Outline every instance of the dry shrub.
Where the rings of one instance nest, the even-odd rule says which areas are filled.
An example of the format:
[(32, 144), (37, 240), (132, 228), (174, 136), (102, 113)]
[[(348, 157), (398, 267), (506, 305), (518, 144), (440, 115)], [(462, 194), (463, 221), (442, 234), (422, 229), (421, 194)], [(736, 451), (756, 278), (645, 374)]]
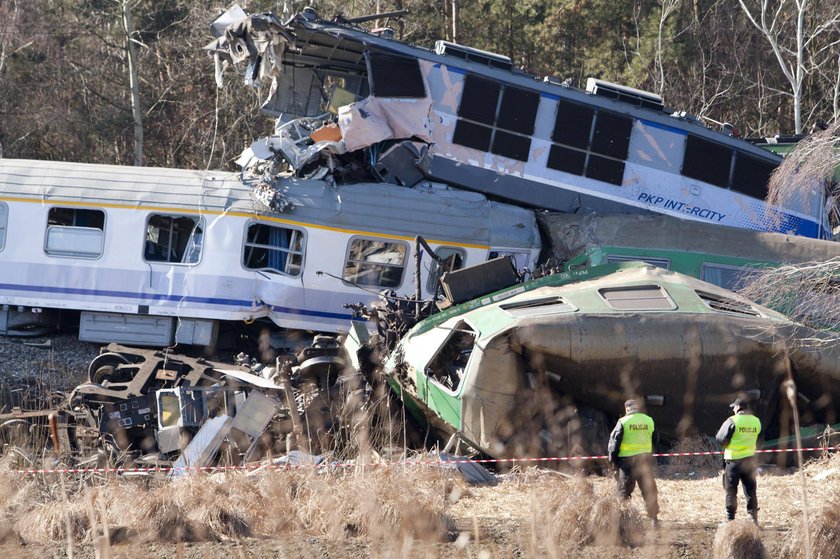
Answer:
[(249, 485), (236, 481), (236, 475), (220, 478), (199, 474), (193, 474), (161, 485), (145, 495), (139, 494), (140, 501), (139, 527), (146, 528), (149, 539), (165, 541), (190, 541), (235, 539), (249, 536), (251, 532), (245, 513), (239, 505), (257, 493), (249, 491)]
[(58, 500), (37, 504), (23, 513), (16, 522), (15, 529), (23, 538), (26, 542), (41, 543), (61, 542), (67, 540), (68, 534), (68, 524), (71, 538), (75, 541), (80, 541), (84, 539), (90, 527), (90, 521), (84, 503), (81, 499), (73, 499), (68, 501)]
[(255, 534), (275, 537), (285, 533), (301, 532), (338, 539), (353, 536), (365, 536), (379, 540), (388, 539), (403, 542), (413, 540), (446, 541), (454, 531), (454, 522), (445, 512), (447, 490), (451, 485), (444, 476), (435, 471), (413, 467), (406, 471), (395, 469), (372, 469), (356, 473), (320, 474), (312, 470), (269, 472), (250, 478), (242, 478), (242, 482), (251, 487), (254, 494), (239, 506)]
[[(822, 498), (820, 508), (809, 518), (808, 533), (812, 550), (812, 559), (831, 559), (840, 557), (840, 491), (835, 484), (832, 492)], [(788, 533), (782, 551), (782, 557), (786, 559), (797, 559), (806, 557), (805, 544), (804, 521), (800, 519)]]
[(622, 501), (615, 495), (602, 497), (595, 502), (590, 515), (590, 529), (595, 543), (599, 545), (615, 545), (624, 544), (636, 548), (644, 542), (645, 526), (643, 518), (639, 510), (628, 501)]
[(530, 496), (531, 506), (531, 524), (529, 536), (530, 556), (538, 557), (542, 556), (561, 557), (591, 542), (590, 517), (595, 497), (594, 488), (588, 479), (582, 476), (577, 476), (572, 481), (563, 480), (553, 483), (547, 488), (544, 483), (531, 482)]
[(718, 559), (768, 559), (769, 556), (760, 538), (757, 525), (750, 520), (734, 520), (723, 524), (717, 529), (713, 543), (713, 558)]
[[(692, 472), (700, 476), (708, 477), (717, 475), (721, 468), (721, 455), (703, 455), (701, 456), (675, 456), (669, 458), (669, 470), (673, 473), (687, 474)], [(671, 447), (669, 452), (674, 453), (701, 452), (708, 452), (719, 451), (720, 447), (712, 437), (701, 435), (681, 438)]]
[(300, 505), (294, 501), (298, 493), (302, 477), (308, 474), (313, 476), (312, 472), (294, 471), (274, 472), (258, 476), (252, 480), (253, 487), (257, 492), (258, 498), (250, 503), (252, 505), (250, 513), (252, 531), (256, 534), (269, 535), (284, 535), (302, 530), (304, 526), (299, 520), (299, 515), (295, 508)]

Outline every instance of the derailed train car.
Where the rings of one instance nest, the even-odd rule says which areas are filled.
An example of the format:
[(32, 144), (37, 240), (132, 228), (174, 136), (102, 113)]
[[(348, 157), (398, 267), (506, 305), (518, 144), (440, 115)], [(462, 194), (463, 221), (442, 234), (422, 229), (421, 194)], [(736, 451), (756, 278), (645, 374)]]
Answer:
[(789, 321), (784, 316), (716, 286), (677, 273), (638, 263), (619, 263), (560, 273), (494, 292), (446, 310), (416, 325), (392, 348), (384, 367), (388, 380), (418, 417), (434, 426), (442, 437), (453, 437), (492, 457), (564, 455), (577, 449), (597, 450), (627, 398), (643, 400), (666, 441), (698, 432), (711, 434), (726, 414), (733, 394), (746, 391), (754, 400), (768, 439), (785, 432), (790, 403), (780, 388), (790, 379), (798, 389), (796, 405), (808, 422), (834, 423), (840, 394), (840, 352), (829, 338)]
[[(279, 327), (315, 331), (345, 330), (352, 315), (342, 305), (370, 301), (381, 288), (402, 295), (432, 296), (441, 267), (428, 253), (414, 245), (415, 236), (423, 234), (441, 262), (454, 269), (501, 255), (513, 255), (521, 267), (533, 266), (540, 251), (540, 239), (533, 212), (488, 200), (483, 196), (424, 181), (409, 189), (385, 183), (360, 183), (340, 187), (329, 181), (276, 178), (270, 201), (259, 197), (259, 184), (249, 184), (233, 173), (0, 159), (0, 334), (31, 324), (33, 316), (43, 320), (55, 309), (81, 311), (80, 338), (90, 341), (117, 342), (160, 347), (175, 343), (213, 345), (220, 321), (270, 320)], [(411, 280), (415, 269), (420, 272), (419, 283)]]

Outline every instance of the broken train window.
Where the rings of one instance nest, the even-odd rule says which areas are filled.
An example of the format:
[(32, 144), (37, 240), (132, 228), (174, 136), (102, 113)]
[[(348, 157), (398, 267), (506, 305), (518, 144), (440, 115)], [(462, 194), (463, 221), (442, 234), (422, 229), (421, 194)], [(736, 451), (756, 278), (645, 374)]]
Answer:
[(420, 70), (419, 61), (415, 58), (404, 57), (382, 52), (368, 51), (366, 55), (370, 84), (371, 94), (375, 97), (388, 97), (421, 98), (426, 97), (425, 84)]
[(203, 242), (203, 218), (186, 216), (151, 214), (146, 225), (146, 235), (144, 247), (144, 260), (148, 262), (160, 262), (194, 264), (199, 261)]
[(696, 291), (697, 294), (707, 307), (715, 311), (755, 317), (760, 316), (758, 312), (749, 304), (733, 299), (719, 295), (701, 291)]
[(676, 306), (668, 294), (661, 287), (654, 285), (645, 285), (641, 286), (635, 286), (608, 288), (598, 289), (599, 293), (609, 307), (616, 310), (627, 311), (660, 310), (675, 310)]
[(426, 375), (433, 380), (447, 389), (453, 392), (457, 391), (465, 373), (475, 343), (476, 333), (474, 329), (462, 320), (453, 328), (452, 333), (426, 368)]
[(4, 203), (0, 201), (0, 251), (2, 251), (5, 245), (6, 232), (7, 228), (8, 214), (8, 206)]
[(353, 238), (350, 243), (347, 257), (344, 268), (343, 280), (354, 284), (393, 288), (399, 287), (402, 283), (408, 249), (406, 243), (401, 242), (362, 238)]
[(304, 232), (300, 230), (258, 223), (251, 223), (248, 228), (243, 250), (243, 264), (246, 269), (259, 270), (279, 273), (292, 276), (300, 276), (302, 268), (305, 243)]
[(84, 258), (98, 258), (103, 253), (105, 215), (102, 210), (95, 210), (60, 207), (54, 207), (49, 210), (47, 230), (45, 242), (45, 251), (48, 255)]
[(464, 86), (458, 111), (459, 118), (453, 136), (453, 143), (521, 161), (528, 161), (532, 136), (540, 98), (539, 93), (470, 74), (464, 77)]
[(613, 113), (560, 99), (557, 103), (555, 126), (552, 135), (553, 144), (550, 151), (547, 164), (549, 168), (610, 183), (620, 186), (623, 180), (625, 161), (627, 157), (632, 129), (633, 119), (629, 116)]
[(433, 261), (427, 284), (427, 289), (430, 293), (434, 293), (439, 280), (443, 273), (458, 270), (464, 267), (466, 257), (466, 253), (463, 249), (452, 247), (447, 247), (443, 246), (435, 250), (435, 254), (444, 262)]

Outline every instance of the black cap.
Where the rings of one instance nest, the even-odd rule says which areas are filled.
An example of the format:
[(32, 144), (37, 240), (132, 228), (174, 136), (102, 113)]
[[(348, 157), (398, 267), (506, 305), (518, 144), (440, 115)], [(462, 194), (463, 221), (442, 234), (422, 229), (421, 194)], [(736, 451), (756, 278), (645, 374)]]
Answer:
[(636, 400), (631, 399), (626, 401), (625, 402), (624, 404), (625, 410), (639, 411), (639, 407), (636, 401)]
[(748, 398), (743, 396), (738, 396), (734, 402), (728, 406), (733, 408), (737, 406), (741, 408), (750, 408), (750, 402)]

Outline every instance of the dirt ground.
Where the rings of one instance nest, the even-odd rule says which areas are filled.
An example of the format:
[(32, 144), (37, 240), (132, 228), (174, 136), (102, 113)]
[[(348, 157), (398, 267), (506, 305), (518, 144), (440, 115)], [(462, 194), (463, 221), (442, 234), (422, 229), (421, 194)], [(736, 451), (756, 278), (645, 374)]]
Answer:
[[(457, 481), (449, 481), (444, 512), (454, 520), (454, 531), (443, 544), (410, 537), (366, 536), (314, 534), (303, 531), (286, 531), (274, 537), (269, 536), (175, 544), (145, 541), (113, 544), (101, 557), (327, 557), (331, 558), (370, 557), (458, 557), (471, 558), (555, 556), (600, 559), (712, 557), (713, 540), (724, 516), (721, 478), (689, 472), (673, 473), (665, 465), (658, 470), (661, 527), (655, 530), (644, 518), (644, 542), (636, 547), (612, 543), (576, 545), (556, 538), (556, 525), (546, 521), (546, 502), (557, 489), (571, 490), (575, 481), (555, 472), (534, 470), (505, 475), (496, 486), (469, 486)], [(799, 474), (767, 467), (759, 476), (760, 536), (769, 557), (779, 557), (789, 530), (802, 519), (805, 508)], [(840, 460), (834, 458), (806, 467), (808, 509), (813, 517), (823, 503), (822, 497), (829, 486), (834, 490), (840, 485)], [(22, 543), (22, 538), (10, 535), (0, 549), (5, 557), (69, 557), (67, 545), (63, 540), (45, 544)], [(608, 477), (588, 476), (586, 481), (594, 490), (594, 495), (565, 493), (563, 499), (578, 503), (582, 509), (614, 490), (613, 481)], [(96, 557), (96, 551), (90, 543), (78, 542), (73, 546), (72, 557)], [(414, 486), (392, 488), (403, 495), (423, 489), (423, 475), (413, 475)], [(639, 512), (645, 509), (639, 493), (633, 495), (632, 504)], [(747, 519), (742, 496), (738, 516)], [(347, 490), (347, 484), (337, 484), (335, 491)], [(268, 475), (285, 476), (286, 472), (275, 472)], [(393, 481), (404, 483), (405, 478), (399, 477)]]

